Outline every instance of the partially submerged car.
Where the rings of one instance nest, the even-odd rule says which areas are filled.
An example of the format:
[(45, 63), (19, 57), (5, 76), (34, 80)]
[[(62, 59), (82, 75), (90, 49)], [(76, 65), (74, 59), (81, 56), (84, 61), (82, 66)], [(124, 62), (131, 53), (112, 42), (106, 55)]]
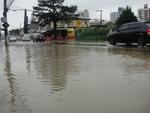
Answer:
[(44, 42), (45, 41), (45, 37), (40, 33), (37, 33), (34, 38), (33, 41), (36, 42)]
[(30, 34), (24, 34), (22, 38), (22, 41), (31, 41)]
[(16, 42), (17, 41), (17, 37), (12, 35), (9, 37), (9, 42)]

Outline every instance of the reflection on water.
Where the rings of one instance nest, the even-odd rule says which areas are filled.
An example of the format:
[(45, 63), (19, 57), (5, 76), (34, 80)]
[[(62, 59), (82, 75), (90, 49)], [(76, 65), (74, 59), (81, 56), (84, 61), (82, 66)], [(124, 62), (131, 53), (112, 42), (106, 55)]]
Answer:
[[(150, 54), (149, 50), (143, 50), (137, 49), (133, 48), (135, 49), (127, 48), (123, 48), (121, 49), (117, 48), (115, 49), (108, 49), (108, 52), (111, 53), (118, 55), (120, 55), (124, 57), (125, 59), (124, 65), (128, 67), (126, 68), (132, 71), (143, 71), (141, 70), (150, 71), (148, 70), (150, 67)], [(128, 62), (126, 59), (130, 59)], [(121, 60), (123, 61), (122, 58)]]
[[(0, 60), (0, 86), (0, 113), (50, 113), (48, 112), (55, 113), (149, 113), (150, 109), (149, 107), (150, 105), (150, 75), (149, 77), (150, 69), (150, 53), (148, 49), (133, 48), (117, 47), (101, 47), (73, 45), (58, 44), (58, 45), (30, 44), (25, 44), (19, 45), (15, 44), (8, 48), (0, 48), (1, 55)], [(8, 92), (8, 96), (6, 95)]]
[(34, 51), (34, 56), (38, 56), (34, 59), (35, 67), (36, 71), (37, 69), (38, 75), (42, 75), (43, 79), (44, 79), (43, 82), (50, 82), (53, 91), (59, 91), (65, 88), (66, 86), (67, 80), (67, 76), (69, 72), (77, 70), (74, 62), (76, 59), (72, 57), (74, 57), (76, 56), (75, 53), (72, 53), (73, 49), (74, 48), (67, 48), (60, 46), (56, 46), (54, 47), (43, 47), (43, 49), (39, 49), (36, 51)]
[(30, 48), (27, 47), (26, 50), (26, 67), (30, 74), (31, 69), (30, 71), (31, 67), (31, 60), (30, 62), (31, 58), (31, 53)]
[[(120, 68), (125, 71), (125, 75), (124, 73), (125, 78), (133, 81), (137, 81), (137, 77), (142, 77), (140, 78), (144, 77), (148, 79), (150, 79), (150, 76), (146, 76), (149, 75), (150, 71), (150, 54), (149, 50), (147, 50), (139, 48), (138, 49), (136, 48), (110, 48), (109, 47), (108, 52), (116, 55), (119, 55), (124, 58), (122, 59), (117, 59), (120, 60), (124, 64), (120, 65)], [(144, 71), (144, 75), (143, 73)]]
[(11, 71), (11, 65), (9, 53), (9, 49), (7, 46), (5, 49), (6, 57), (5, 55), (6, 59), (5, 66), (5, 71), (9, 85), (10, 95), (11, 93), (10, 97), (11, 95), (9, 102), (10, 100), (11, 107), (12, 108), (10, 108), (12, 112), (15, 112), (16, 110), (16, 90), (15, 86), (16, 88), (15, 83), (15, 78)]
[[(13, 67), (14, 64), (16, 59), (14, 59), (14, 54), (16, 57), (15, 51), (12, 52), (11, 49), (13, 48), (9, 47), (2, 47), (0, 50), (1, 51), (0, 66), (1, 70), (0, 79), (1, 86), (0, 91), (0, 113), (28, 113), (30, 111), (24, 103), (25, 103), (25, 100), (23, 99), (18, 91), (17, 76), (12, 72), (14, 72)], [(19, 67), (14, 67), (17, 68)]]

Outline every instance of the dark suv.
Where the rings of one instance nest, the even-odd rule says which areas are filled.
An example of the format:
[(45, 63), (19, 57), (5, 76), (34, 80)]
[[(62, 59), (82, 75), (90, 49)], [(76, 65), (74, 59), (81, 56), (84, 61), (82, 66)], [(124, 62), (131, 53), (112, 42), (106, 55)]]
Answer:
[(117, 30), (110, 33), (108, 33), (107, 38), (107, 42), (108, 40), (110, 44), (115, 45), (117, 43), (127, 43), (125, 44), (137, 43), (137, 45), (142, 46), (146, 45), (145, 44), (150, 42), (150, 23), (138, 22), (133, 22), (131, 23), (127, 23), (123, 25), (118, 29)]

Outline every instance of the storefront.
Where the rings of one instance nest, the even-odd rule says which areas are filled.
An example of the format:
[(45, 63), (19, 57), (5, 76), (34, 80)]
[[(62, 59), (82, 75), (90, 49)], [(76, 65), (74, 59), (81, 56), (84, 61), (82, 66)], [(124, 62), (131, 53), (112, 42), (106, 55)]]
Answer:
[[(56, 40), (64, 40), (75, 39), (75, 32), (74, 28), (60, 28), (56, 30)], [(45, 32), (43, 32), (43, 34), (45, 38), (47, 41), (55, 39), (54, 38), (54, 30), (48, 30)]]

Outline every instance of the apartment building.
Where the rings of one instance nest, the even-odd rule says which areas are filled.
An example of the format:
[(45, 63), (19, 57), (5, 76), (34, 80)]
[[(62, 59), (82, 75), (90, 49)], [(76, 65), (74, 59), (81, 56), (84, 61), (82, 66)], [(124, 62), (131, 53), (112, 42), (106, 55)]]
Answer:
[(116, 21), (120, 16), (122, 13), (124, 9), (125, 8), (119, 7), (117, 12), (114, 12), (110, 13), (110, 21), (112, 22), (116, 22)]
[(144, 8), (142, 8), (138, 9), (138, 17), (140, 22), (150, 22), (150, 7), (149, 9), (148, 4), (144, 4)]

